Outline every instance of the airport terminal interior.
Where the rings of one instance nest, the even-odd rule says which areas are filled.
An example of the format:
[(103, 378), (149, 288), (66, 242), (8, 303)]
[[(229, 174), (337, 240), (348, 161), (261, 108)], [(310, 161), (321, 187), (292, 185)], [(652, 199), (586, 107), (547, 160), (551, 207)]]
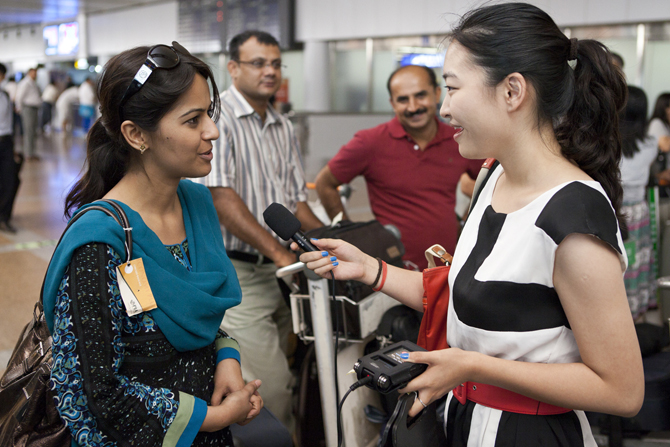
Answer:
[[(9, 80), (20, 82), (31, 69), (36, 69), (36, 82), (42, 93), (50, 83), (57, 90), (55, 97), (90, 80), (97, 83), (104, 66), (114, 55), (133, 46), (177, 42), (210, 65), (221, 93), (234, 83), (226, 68), (230, 59), (225, 47), (232, 36), (247, 29), (260, 29), (276, 36), (281, 48), (282, 82), (275, 96), (275, 106), (294, 126), (309, 190), (308, 203), (323, 222), (330, 220), (312, 184), (321, 170), (356, 133), (388, 122), (394, 115), (387, 88), (388, 76), (403, 65), (423, 65), (435, 73), (440, 84), (450, 26), (466, 11), (485, 2), (470, 0), (63, 0), (0, 0), (0, 62), (7, 67), (7, 77), (0, 85), (3, 90)], [(40, 114), (34, 153), (26, 153), (19, 169), (20, 184), (8, 226), (0, 227), (0, 375), (4, 372), (20, 333), (33, 314), (50, 257), (67, 222), (63, 212), (64, 198), (86, 167), (86, 130), (99, 115), (95, 101), (96, 116), (88, 118), (76, 94), (60, 108), (54, 98), (50, 119)], [(658, 97), (670, 91), (670, 2), (664, 0), (528, 0), (550, 13), (566, 37), (598, 40), (624, 59), (623, 71), (629, 84), (643, 88), (648, 100), (648, 118)], [(351, 394), (343, 413), (344, 443), (347, 447), (376, 447), (383, 427), (363, 410), (369, 404), (381, 406), (379, 396), (364, 388)], [(626, 447), (670, 446), (670, 422), (657, 429), (639, 430), (634, 426), (594, 415), (591, 421), (597, 446)], [(306, 398), (299, 382), (310, 374), (294, 365), (294, 405), (318, 420), (319, 430), (307, 429), (304, 414), (293, 437), (295, 447), (335, 447), (333, 427), (323, 428), (334, 421), (332, 411), (322, 411), (320, 398)], [(337, 369), (340, 397), (353, 381), (347, 374), (374, 336), (382, 311), (370, 312), (374, 328), (340, 345)], [(635, 322), (667, 329), (670, 318), (670, 280), (660, 284), (652, 306), (634, 312)], [(349, 218), (359, 223), (374, 220), (365, 180), (360, 175), (350, 182), (351, 192), (343, 201)], [(659, 207), (653, 237), (654, 255), (662, 264), (656, 276), (670, 275), (670, 252), (670, 225)], [(300, 357), (315, 343), (317, 328), (305, 337), (304, 307), (306, 302), (291, 301), (302, 309), (293, 313), (303, 331), (291, 339)], [(14, 122), (14, 151), (23, 155), (27, 143), (22, 126)], [(670, 421), (670, 389), (665, 389), (665, 411)], [(377, 301), (380, 310), (390, 307), (387, 301)], [(314, 393), (325, 392), (310, 381)], [(670, 353), (667, 346), (658, 350)], [(665, 384), (670, 384), (670, 369)]]

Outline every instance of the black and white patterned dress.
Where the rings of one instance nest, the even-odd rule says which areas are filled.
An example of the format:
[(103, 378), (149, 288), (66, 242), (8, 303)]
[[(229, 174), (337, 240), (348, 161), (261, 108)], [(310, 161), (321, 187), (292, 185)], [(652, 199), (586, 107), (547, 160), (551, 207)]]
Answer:
[[(503, 171), (499, 165), (484, 187), (458, 242), (449, 277), (451, 294), (447, 324), (447, 339), (450, 346), (509, 360), (540, 363), (569, 363), (582, 361), (577, 344), (553, 284), (553, 272), (556, 249), (564, 238), (575, 233), (594, 235), (612, 246), (618, 252), (623, 272), (626, 267), (625, 253), (615, 213), (601, 185), (595, 181), (574, 181), (557, 186), (541, 195), (523, 208), (508, 214), (496, 213), (491, 206), (491, 198), (497, 181)], [(446, 402), (445, 429), (451, 446), (483, 447), (518, 446), (560, 446), (571, 447), (596, 445), (587, 420), (582, 410), (548, 416), (524, 415), (494, 409), (468, 401), (462, 406), (450, 392)]]

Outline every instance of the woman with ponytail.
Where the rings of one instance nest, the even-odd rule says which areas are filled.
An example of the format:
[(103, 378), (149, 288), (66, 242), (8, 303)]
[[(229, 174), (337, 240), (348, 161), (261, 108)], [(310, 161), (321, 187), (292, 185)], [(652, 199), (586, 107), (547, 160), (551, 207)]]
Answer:
[[(447, 94), (440, 112), (455, 128), (461, 154), (468, 158), (496, 158), (500, 163), (483, 186), (457, 244), (449, 274), (450, 299), (447, 318), (447, 350), (404, 353), (406, 361), (428, 364), (427, 370), (400, 392), (418, 392), (409, 415), (415, 415), (430, 403), (446, 395), (445, 430), (449, 446), (596, 446), (584, 410), (631, 416), (638, 412), (645, 392), (641, 356), (623, 282), (626, 260), (619, 223), (622, 194), (619, 166), (622, 151), (617, 118), (626, 100), (626, 85), (621, 72), (612, 65), (610, 52), (599, 41), (568, 39), (545, 12), (527, 3), (507, 3), (481, 7), (466, 14), (452, 32), (443, 71)], [(422, 310), (423, 275), (387, 266), (378, 281), (379, 262), (346, 243), (324, 239), (313, 242), (319, 249), (337, 256), (335, 264), (320, 252), (305, 253), (299, 258), (323, 277), (332, 271), (336, 279), (355, 279), (374, 286), (417, 310)]]
[[(133, 264), (126, 265), (125, 230), (112, 218), (99, 210), (86, 213), (66, 231), (49, 267), (44, 290), (44, 313), (53, 337), (53, 366), (50, 383), (56, 405), (72, 436), (73, 445), (96, 446), (134, 445), (139, 446), (206, 445), (233, 446), (229, 425), (248, 422), (261, 412), (262, 401), (257, 391), (261, 381), (243, 382), (238, 343), (218, 329), (226, 309), (239, 304), (242, 292), (223, 244), (217, 216), (209, 190), (182, 178), (203, 177), (211, 171), (212, 141), (220, 136), (215, 122), (219, 111), (219, 96), (210, 68), (176, 43), (131, 49), (112, 58), (104, 68), (98, 87), (101, 116), (88, 132), (86, 170), (65, 199), (65, 214), (70, 217), (94, 203), (112, 210), (113, 206), (98, 199), (113, 201), (127, 214), (132, 233)], [(126, 304), (129, 297), (118, 275), (134, 275), (137, 270), (145, 294), (155, 299), (142, 302), (139, 312)]]

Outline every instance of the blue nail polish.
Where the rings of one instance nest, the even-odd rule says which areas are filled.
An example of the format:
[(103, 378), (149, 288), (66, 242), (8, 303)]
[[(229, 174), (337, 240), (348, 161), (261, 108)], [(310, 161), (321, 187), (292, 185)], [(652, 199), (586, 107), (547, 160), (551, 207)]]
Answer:
[(400, 356), (401, 358), (407, 360), (405, 359), (409, 359), (409, 353), (405, 352), (401, 353)]
[(337, 262), (333, 262), (332, 265), (335, 266), (339, 265), (339, 263)]
[(312, 241), (318, 241), (318, 239), (316, 238), (311, 238)]
[(320, 254), (322, 254), (322, 257), (324, 257), (328, 256), (328, 252), (326, 251), (324, 251)]
[(336, 261), (338, 259), (334, 256), (333, 256), (329, 259), (332, 261)]

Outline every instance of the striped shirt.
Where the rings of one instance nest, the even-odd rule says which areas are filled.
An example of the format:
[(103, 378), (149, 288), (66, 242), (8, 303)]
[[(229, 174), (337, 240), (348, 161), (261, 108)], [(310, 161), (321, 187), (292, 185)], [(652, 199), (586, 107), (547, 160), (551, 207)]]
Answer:
[[(298, 142), (292, 125), (288, 119), (268, 106), (265, 122), (233, 85), (232, 86), (221, 95), (221, 116), (217, 124), (221, 134), (220, 138), (214, 141), (212, 167), (210, 174), (203, 178), (193, 180), (210, 187), (230, 187), (234, 189), (261, 226), (273, 235), (275, 235), (265, 223), (262, 215), (264, 210), (273, 202), (280, 203), (295, 213), (298, 202), (305, 202), (307, 198), (306, 184)], [(226, 250), (258, 254), (257, 250), (233, 235), (221, 226)]]

